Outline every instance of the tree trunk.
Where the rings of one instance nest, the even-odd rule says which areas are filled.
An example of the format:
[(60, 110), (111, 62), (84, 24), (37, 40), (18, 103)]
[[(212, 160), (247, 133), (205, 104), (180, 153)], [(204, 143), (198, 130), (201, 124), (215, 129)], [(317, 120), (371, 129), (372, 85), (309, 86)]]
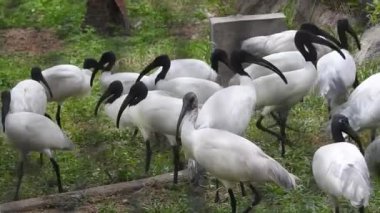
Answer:
[(125, 6), (124, 0), (87, 0), (87, 9), (85, 18), (84, 23), (85, 25), (89, 25), (95, 28), (99, 33), (109, 35), (121, 34), (128, 35), (130, 31), (129, 23), (126, 15)]

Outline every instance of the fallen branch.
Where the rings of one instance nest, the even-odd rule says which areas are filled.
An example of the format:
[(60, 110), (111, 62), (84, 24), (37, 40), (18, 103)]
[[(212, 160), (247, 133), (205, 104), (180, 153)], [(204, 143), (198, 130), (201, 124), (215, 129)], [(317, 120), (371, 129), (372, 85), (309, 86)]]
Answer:
[[(49, 195), (41, 197), (33, 198), (1, 204), (0, 207), (0, 212), (12, 212), (27, 211), (36, 209), (51, 208), (67, 208), (67, 204), (71, 205), (81, 203), (86, 200), (95, 197), (105, 197), (113, 195), (121, 194), (125, 194), (132, 193), (139, 190), (144, 187), (159, 184), (161, 185), (164, 184), (172, 183), (173, 179), (173, 173), (167, 173), (160, 175), (156, 176), (132, 181), (108, 185), (100, 186), (82, 190)], [(178, 181), (183, 181), (187, 179), (186, 170), (181, 170), (178, 175)]]

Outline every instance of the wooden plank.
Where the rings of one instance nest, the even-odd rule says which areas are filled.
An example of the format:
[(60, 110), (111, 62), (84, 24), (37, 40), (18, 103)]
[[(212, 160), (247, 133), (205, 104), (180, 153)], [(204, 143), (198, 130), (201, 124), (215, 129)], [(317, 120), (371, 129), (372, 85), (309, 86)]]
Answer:
[[(6, 203), (0, 205), (0, 212), (13, 212), (28, 211), (37, 209), (48, 208), (57, 208), (61, 207), (63, 203), (78, 203), (86, 199), (100, 196), (105, 197), (118, 194), (127, 194), (132, 193), (144, 187), (150, 186), (156, 184), (168, 184), (172, 183), (173, 179), (173, 173), (167, 173), (160, 175), (156, 176), (132, 181), (100, 186), (77, 191), (74, 191), (34, 198), (27, 199), (23, 200)], [(178, 181), (185, 181), (187, 178), (187, 170), (181, 170), (178, 175)]]

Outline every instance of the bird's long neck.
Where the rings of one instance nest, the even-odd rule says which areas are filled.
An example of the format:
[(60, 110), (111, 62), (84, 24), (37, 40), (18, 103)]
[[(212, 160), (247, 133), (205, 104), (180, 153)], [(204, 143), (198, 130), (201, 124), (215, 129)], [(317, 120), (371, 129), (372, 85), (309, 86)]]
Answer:
[(335, 143), (336, 142), (342, 142), (346, 140), (344, 138), (342, 132), (339, 128), (332, 128), (332, 137)]
[(195, 128), (195, 123), (197, 119), (198, 113), (198, 109), (196, 109), (189, 111), (184, 117), (181, 129), (181, 137), (182, 145), (187, 156), (191, 158), (193, 158), (193, 140), (192, 133), (194, 132)]
[(348, 46), (347, 36), (345, 32), (345, 29), (342, 27), (338, 25), (338, 29), (337, 29), (340, 42), (340, 48), (348, 50), (349, 47)]

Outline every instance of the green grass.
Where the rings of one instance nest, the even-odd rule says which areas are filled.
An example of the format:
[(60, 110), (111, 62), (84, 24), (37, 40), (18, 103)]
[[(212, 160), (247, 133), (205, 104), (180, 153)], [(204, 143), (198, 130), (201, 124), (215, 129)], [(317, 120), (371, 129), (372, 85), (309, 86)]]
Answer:
[[(70, 63), (80, 66), (85, 57), (99, 57), (102, 52), (112, 49), (122, 60), (117, 71), (138, 71), (153, 58), (159, 54), (166, 53), (172, 58), (197, 58), (208, 61), (210, 53), (209, 31), (206, 13), (221, 15), (233, 14), (234, 1), (195, 0), (173, 1), (131, 0), (127, 1), (127, 9), (134, 28), (130, 37), (105, 37), (97, 35), (92, 28), (80, 28), (85, 9), (85, 1), (9, 0), (0, 0), (0, 28), (20, 27), (53, 28), (64, 42), (64, 49), (45, 54), (35, 55), (24, 53), (11, 54), (6, 52), (0, 56), (0, 90), (9, 89), (19, 81), (29, 77), (29, 71), (32, 66), (38, 65), (44, 68), (60, 63)], [(97, 80), (91, 96), (79, 100), (73, 99), (65, 103), (62, 114), (63, 129), (75, 143), (75, 150), (67, 152), (59, 151), (54, 153), (60, 165), (64, 188), (69, 191), (161, 174), (172, 171), (171, 150), (161, 144), (155, 145), (150, 174), (144, 174), (144, 146), (141, 136), (131, 140), (131, 130), (118, 130), (103, 112), (97, 117), (93, 116), (94, 106), (101, 92)], [(255, 142), (267, 153), (300, 178), (300, 185), (296, 190), (287, 192), (272, 184), (268, 184), (258, 187), (263, 196), (262, 202), (256, 208), (258, 212), (331, 212), (326, 196), (318, 189), (311, 175), (311, 161), (314, 151), (319, 147), (329, 142), (323, 134), (327, 118), (326, 106), (321, 98), (307, 97), (303, 102), (295, 106), (290, 115), (289, 125), (298, 129), (300, 132), (287, 131), (292, 142), (291, 146), (287, 146), (286, 158), (279, 157), (278, 142), (272, 137), (257, 131), (253, 120), (247, 132), (247, 138)], [(144, 189), (132, 195), (124, 195), (106, 198), (101, 202), (89, 203), (100, 212), (138, 211), (143, 212), (230, 212), (228, 197), (224, 188), (221, 193), (225, 199), (221, 204), (213, 203), (215, 187), (212, 183), (203, 189), (195, 189), (187, 183), (182, 183), (177, 186), (160, 186)], [(47, 159), (42, 167), (38, 164), (38, 154), (33, 153), (30, 157), (21, 188), (21, 198), (27, 198), (56, 193), (55, 176)], [(2, 138), (0, 142), (0, 203), (10, 201), (13, 197), (16, 181), (16, 168), (19, 154)], [(361, 80), (378, 71), (378, 63), (372, 62), (361, 66), (359, 76)], [(375, 180), (373, 184), (374, 195), (370, 201), (369, 212), (376, 212), (380, 202), (375, 193), (380, 189), (379, 182)], [(176, 30), (182, 26), (195, 26), (193, 30), (199, 35), (194, 38), (179, 36)], [(250, 196), (242, 198), (237, 187), (235, 191), (240, 212), (250, 202)], [(343, 202), (342, 206), (349, 212), (354, 212), (347, 202)], [(50, 104), (49, 113), (54, 115), (56, 104)], [(292, 15), (291, 5), (286, 10)]]

